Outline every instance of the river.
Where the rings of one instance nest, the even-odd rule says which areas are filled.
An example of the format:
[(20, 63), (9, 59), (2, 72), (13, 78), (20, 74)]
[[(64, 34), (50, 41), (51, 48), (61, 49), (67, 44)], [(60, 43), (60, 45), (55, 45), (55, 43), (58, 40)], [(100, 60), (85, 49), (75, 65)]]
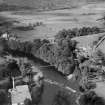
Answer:
[[(61, 90), (62, 91), (64, 91), (68, 93), (71, 97), (72, 105), (76, 105), (76, 101), (75, 103), (77, 97), (76, 97), (78, 93), (78, 81), (74, 81), (73, 79), (69, 80), (67, 80), (67, 79), (64, 75), (59, 72), (57, 72), (57, 69), (53, 67), (49, 66), (50, 65), (46, 63), (41, 60), (37, 59), (38, 58), (30, 59), (24, 58), (24, 61), (27, 60), (30, 62), (43, 73), (44, 77), (44, 90), (42, 96), (41, 103), (40, 101), (39, 105), (52, 105), (52, 103), (56, 94), (57, 94), (57, 92)], [(16, 60), (20, 59), (19, 58), (19, 57), (8, 56), (10, 57), (7, 59), (12, 58)]]
[[(79, 28), (85, 26), (85, 27), (95, 26), (100, 26), (102, 25), (101, 21), (96, 21), (101, 18), (102, 18), (103, 15), (105, 10), (105, 3), (100, 3), (100, 5), (98, 4), (93, 4), (81, 7), (82, 8), (70, 9), (61, 10), (51, 11), (40, 12), (30, 11), (8, 11), (0, 12), (0, 16), (6, 17), (11, 19), (19, 21), (21, 23), (35, 23), (39, 21), (40, 23), (40, 21), (44, 23), (44, 25), (42, 26), (37, 27), (35, 30), (25, 31), (13, 30), (14, 33), (18, 34), (21, 38), (22, 42), (24, 40), (32, 40), (38, 38), (45, 38), (52, 37), (60, 30), (64, 29)], [(52, 105), (53, 100), (55, 96), (59, 90), (62, 90), (70, 94), (71, 95), (72, 103), (71, 105), (76, 105), (75, 101), (76, 99), (76, 93), (71, 90), (72, 89), (76, 90), (78, 93), (78, 81), (72, 80), (74, 79), (69, 80), (65, 79), (67, 78), (61, 74), (62, 73), (57, 72), (57, 69), (53, 67), (43, 67), (49, 65), (39, 60), (31, 60), (32, 63), (43, 72), (45, 78), (44, 85), (44, 91), (42, 95), (42, 99), (39, 105)], [(101, 9), (97, 10), (96, 9), (101, 7)], [(67, 88), (64, 88), (65, 87)]]
[(76, 105), (75, 101), (76, 99), (76, 95), (78, 92), (78, 81), (73, 81), (73, 79), (69, 80), (67, 80), (67, 78), (63, 75), (61, 73), (57, 72), (57, 69), (53, 67), (49, 66), (47, 68), (47, 65), (49, 65), (44, 62), (39, 60), (36, 60), (32, 61), (35, 66), (36, 67), (38, 68), (43, 72), (45, 80), (44, 83), (44, 91), (42, 97), (41, 103), (38, 105), (52, 105), (53, 100), (58, 91), (61, 90), (66, 92), (71, 95), (72, 99), (72, 101), (74, 101), (72, 105)]

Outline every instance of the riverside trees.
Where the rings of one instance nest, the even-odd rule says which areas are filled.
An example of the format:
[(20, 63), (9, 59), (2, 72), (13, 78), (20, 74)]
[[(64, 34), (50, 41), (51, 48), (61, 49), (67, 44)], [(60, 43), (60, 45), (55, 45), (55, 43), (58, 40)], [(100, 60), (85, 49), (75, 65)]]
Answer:
[[(58, 70), (64, 74), (68, 74), (72, 73), (75, 68), (74, 53), (73, 55), (74, 51), (76, 45), (76, 42), (72, 41), (69, 39), (63, 39), (59, 41), (57, 45), (50, 44), (50, 43), (42, 45), (39, 50), (38, 49), (37, 56), (39, 53), (39, 58), (41, 58), (48, 62), (57, 68), (58, 68)], [(74, 42), (75, 44), (73, 44)]]
[(79, 28), (67, 29), (69, 30), (64, 29), (60, 31), (59, 31), (57, 35), (55, 35), (55, 38), (59, 40), (59, 39), (68, 37), (71, 38), (80, 36), (84, 36), (94, 34), (105, 32), (105, 31), (97, 27), (83, 27), (81, 28), (77, 29)]
[(58, 68), (59, 71), (65, 74), (67, 74), (72, 73), (71, 70), (72, 68), (72, 71), (73, 71), (75, 67), (74, 64), (75, 66), (74, 59), (74, 51), (76, 46), (76, 42), (74, 41), (70, 41), (72, 40), (67, 38), (65, 39), (60, 39), (62, 40), (58, 39), (60, 40), (55, 44), (48, 43), (50, 42), (48, 40), (44, 40), (36, 39), (32, 42), (23, 42), (9, 41), (8, 44), (8, 48), (11, 49), (17, 53), (17, 51), (24, 52), (22, 53), (30, 54), (34, 56), (44, 60), (45, 61), (49, 63), (57, 68)]
[(28, 41), (26, 42), (13, 41), (9, 41), (8, 46), (10, 49), (17, 51), (20, 51), (25, 53), (30, 54), (43, 60), (47, 62), (48, 63), (49, 63), (57, 68), (58, 68), (59, 71), (66, 75), (72, 73), (75, 69), (75, 59), (76, 57), (75, 50), (77, 43), (76, 41), (70, 40), (74, 37), (79, 36), (83, 36), (91, 34), (95, 34), (97, 33), (104, 32), (104, 31), (96, 27), (91, 27), (93, 28), (87, 27), (82, 27), (84, 28), (77, 29), (77, 28), (66, 30), (65, 29), (57, 33), (59, 34), (55, 35), (55, 43), (53, 43), (53, 44), (48, 41), (50, 40), (44, 39), (45, 40), (37, 39), (33, 40), (33, 42)]

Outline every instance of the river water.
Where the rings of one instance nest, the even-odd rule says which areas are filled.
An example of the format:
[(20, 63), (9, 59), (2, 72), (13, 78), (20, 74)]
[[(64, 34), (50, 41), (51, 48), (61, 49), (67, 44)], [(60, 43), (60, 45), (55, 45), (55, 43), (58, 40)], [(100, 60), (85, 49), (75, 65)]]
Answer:
[[(74, 81), (73, 79), (69, 80), (67, 80), (67, 78), (62, 74), (58, 72), (57, 73), (57, 69), (53, 67), (49, 66), (50, 65), (46, 63), (36, 58), (37, 59), (33, 58), (35, 59), (30, 59), (24, 58), (24, 62), (26, 59), (26, 61), (28, 60), (30, 62), (43, 73), (44, 77), (44, 91), (43, 91), (41, 100), (39, 104), (40, 105), (52, 105), (54, 98), (57, 93), (57, 92), (62, 91), (67, 92), (71, 97), (72, 105), (76, 105), (75, 99), (76, 101), (76, 96), (78, 93), (78, 81)], [(19, 57), (16, 57), (10, 56), (6, 59), (10, 59), (12, 58), (18, 61)]]
[[(74, 81), (73, 79), (69, 80), (67, 80), (65, 76), (58, 72), (57, 73), (57, 69), (54, 69), (56, 68), (50, 66), (46, 67), (48, 64), (47, 64), (42, 61), (35, 60), (34, 62), (32, 61), (35, 66), (36, 67), (42, 71), (44, 75), (45, 80), (44, 83), (44, 91), (42, 97), (41, 103), (38, 105), (52, 105), (53, 100), (58, 91), (64, 91), (71, 95), (72, 100), (72, 102), (73, 100), (72, 105), (76, 105), (75, 101), (76, 99), (76, 95), (78, 91), (78, 81)], [(77, 92), (74, 91), (76, 90)]]

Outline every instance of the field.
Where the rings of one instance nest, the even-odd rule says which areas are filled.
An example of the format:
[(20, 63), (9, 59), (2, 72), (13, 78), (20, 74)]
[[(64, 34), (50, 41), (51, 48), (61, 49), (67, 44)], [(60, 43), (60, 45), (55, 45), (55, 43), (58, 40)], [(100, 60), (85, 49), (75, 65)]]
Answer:
[[(104, 28), (103, 20), (99, 20), (97, 19), (103, 18), (105, 9), (105, 3), (101, 3), (95, 4), (97, 3), (91, 3), (93, 4), (84, 5), (80, 7), (69, 9), (60, 10), (46, 11), (42, 11), (38, 12), (34, 10), (14, 11), (8, 11), (0, 12), (0, 16), (1, 16), (20, 22), (18, 23), (14, 23), (14, 26), (22, 26), (29, 24), (33, 24), (37, 22), (41, 22), (45, 25), (38, 26), (35, 30), (26, 31), (28, 32), (22, 31), (18, 31), (19, 36), (23, 37), (22, 40), (31, 40), (37, 38), (44, 38), (53, 37), (59, 30), (66, 29), (79, 28), (84, 26), (87, 27), (97, 26), (102, 28), (103, 26)], [(16, 32), (17, 34), (17, 30), (15, 30)]]
[[(101, 33), (99, 34), (95, 34), (91, 35), (83, 36), (72, 38), (72, 40), (76, 40), (78, 42), (77, 47), (84, 47), (88, 49), (90, 47), (88, 46), (93, 47), (93, 43), (96, 41), (98, 41), (99, 37), (103, 37), (105, 34), (105, 33)], [(99, 47), (100, 47), (100, 46), (99, 45)]]

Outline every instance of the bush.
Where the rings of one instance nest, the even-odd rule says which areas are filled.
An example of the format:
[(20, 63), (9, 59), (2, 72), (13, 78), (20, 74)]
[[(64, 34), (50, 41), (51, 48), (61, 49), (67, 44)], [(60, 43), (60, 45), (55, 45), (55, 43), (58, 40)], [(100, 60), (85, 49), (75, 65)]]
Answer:
[(32, 105), (32, 104), (31, 100), (26, 98), (24, 101), (24, 105)]

